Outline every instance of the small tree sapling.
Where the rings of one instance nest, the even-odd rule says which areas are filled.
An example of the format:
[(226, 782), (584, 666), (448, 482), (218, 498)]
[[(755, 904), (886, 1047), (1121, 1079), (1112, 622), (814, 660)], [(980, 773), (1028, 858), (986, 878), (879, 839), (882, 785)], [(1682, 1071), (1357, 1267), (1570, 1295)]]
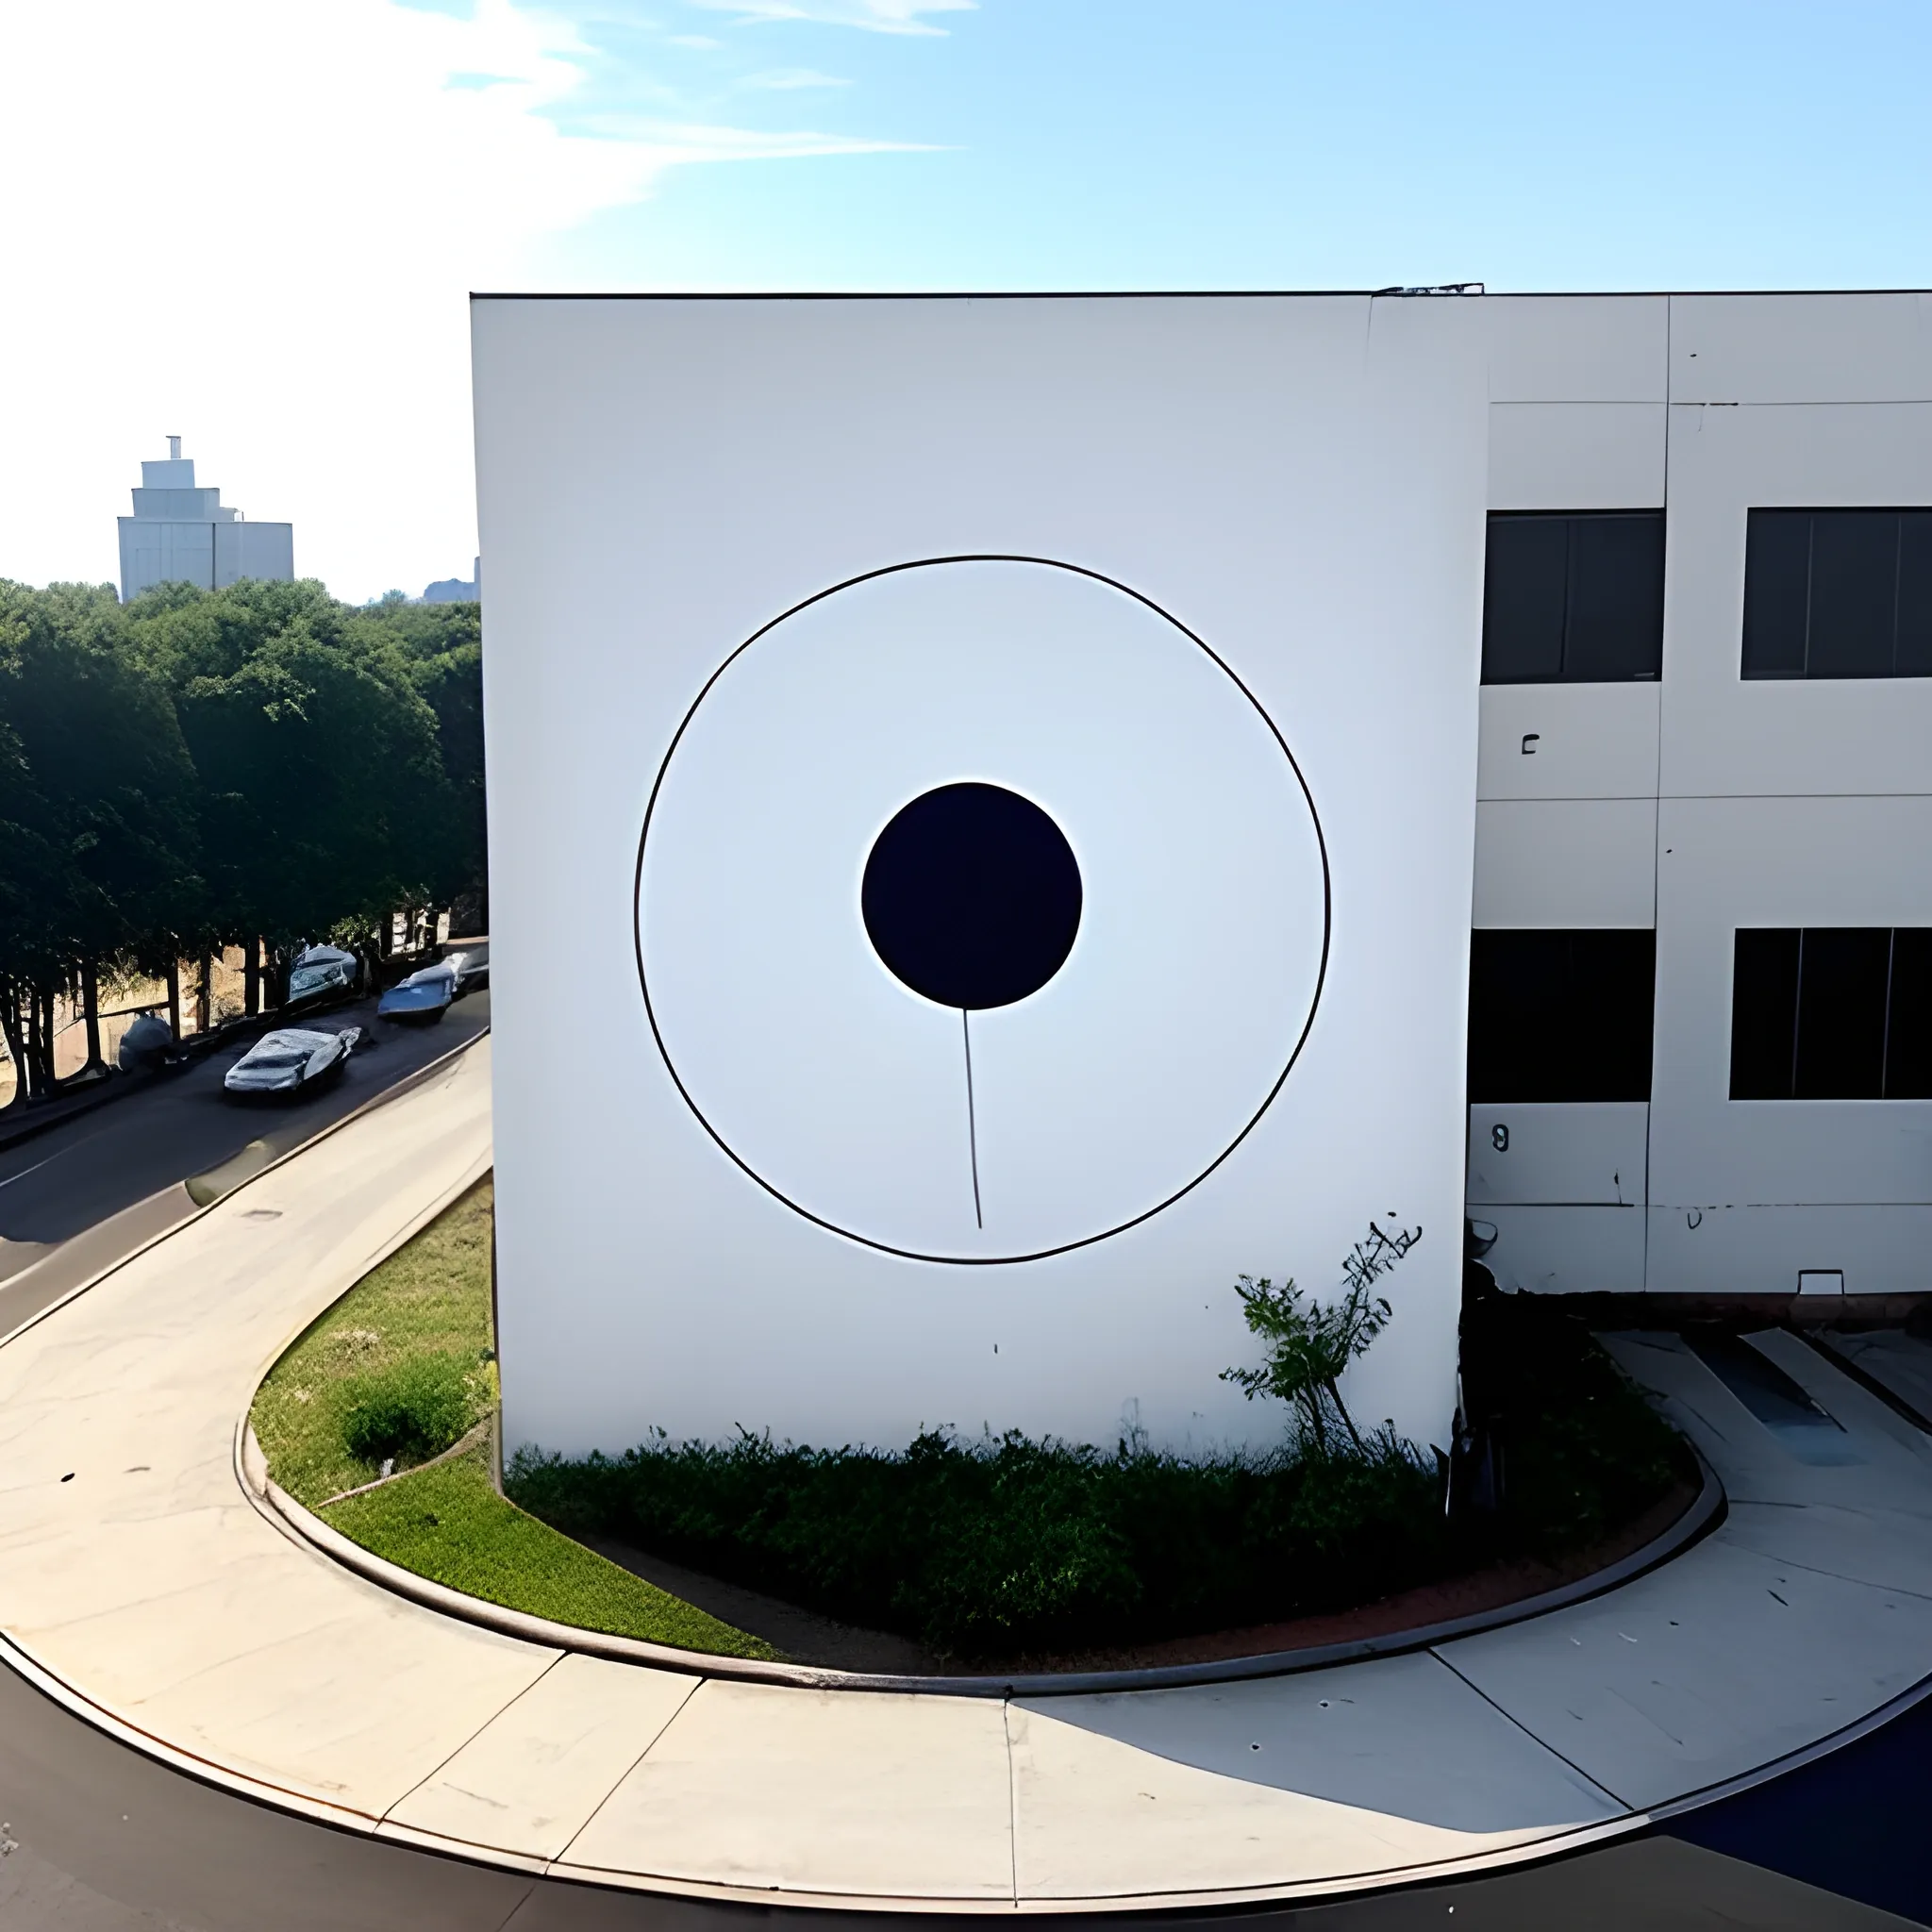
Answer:
[(1348, 1283), (1339, 1301), (1325, 1306), (1307, 1297), (1290, 1277), (1277, 1288), (1269, 1277), (1241, 1276), (1235, 1285), (1248, 1329), (1266, 1342), (1266, 1357), (1262, 1367), (1224, 1369), (1219, 1378), (1240, 1387), (1249, 1401), (1265, 1394), (1287, 1402), (1297, 1414), (1304, 1433), (1322, 1452), (1328, 1450), (1330, 1424), (1338, 1419), (1357, 1452), (1366, 1446), (1339, 1390), (1339, 1380), (1352, 1360), (1365, 1352), (1393, 1315), (1390, 1302), (1369, 1291), (1373, 1280), (1396, 1263), (1420, 1238), (1421, 1228), (1387, 1235), (1372, 1222), (1367, 1241), (1357, 1242), (1343, 1265)]

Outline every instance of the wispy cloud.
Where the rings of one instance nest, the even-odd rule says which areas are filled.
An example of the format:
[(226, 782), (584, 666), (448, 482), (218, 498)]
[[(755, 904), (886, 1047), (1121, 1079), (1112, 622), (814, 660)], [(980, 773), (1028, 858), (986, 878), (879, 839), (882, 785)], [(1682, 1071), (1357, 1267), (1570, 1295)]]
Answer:
[(673, 124), (612, 114), (584, 118), (575, 125), (591, 136), (621, 144), (648, 177), (673, 168), (710, 162), (791, 159), (823, 157), (941, 151), (929, 144), (808, 131), (767, 131), (708, 124)]
[(808, 69), (784, 69), (751, 74), (740, 83), (743, 87), (777, 91), (789, 91), (844, 87), (851, 84), (847, 78), (828, 75)]
[(742, 22), (796, 21), (854, 27), (875, 32), (904, 35), (942, 35), (948, 30), (926, 20), (929, 15), (976, 10), (976, 0), (690, 0), (690, 4), (713, 11), (728, 13)]
[[(141, 0), (93, 0), (90, 7), (0, 7), (0, 216), (17, 260), (60, 263), (59, 300), (0, 302), (0, 371), (35, 373), (7, 389), (8, 461), (0, 476), (1, 574), (31, 579), (112, 575), (114, 500), (135, 457), (154, 453), (160, 430), (182, 430), (216, 482), (253, 513), (296, 522), (296, 563), (355, 598), (463, 569), (474, 553), (465, 291), (556, 281), (541, 266), (557, 238), (646, 198), (670, 174), (721, 163), (884, 154), (909, 144), (806, 127), (759, 128), (755, 106), (829, 97), (735, 91), (731, 111), (698, 104), (652, 62), (645, 37), (612, 31), (608, 0), (481, 0), (405, 6), (391, 0), (207, 0), (181, 10)], [(123, 219), (129, 191), (182, 148), (221, 162), (222, 192), (183, 228)], [(125, 355), (126, 290), (142, 290), (143, 354)], [(223, 327), (208, 327), (210, 273), (220, 281)], [(370, 475), (383, 478), (385, 515), (365, 513)], [(76, 248), (75, 237), (110, 233), (114, 249)]]
[(721, 49), (724, 43), (712, 37), (694, 34), (675, 34), (667, 37), (667, 44), (687, 49), (701, 51), (716, 51)]

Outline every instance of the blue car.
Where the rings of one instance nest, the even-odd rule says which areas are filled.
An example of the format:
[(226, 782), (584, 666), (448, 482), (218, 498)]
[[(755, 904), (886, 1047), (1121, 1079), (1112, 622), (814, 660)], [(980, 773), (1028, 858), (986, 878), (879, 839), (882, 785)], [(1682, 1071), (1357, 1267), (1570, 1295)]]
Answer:
[(458, 993), (458, 972), (450, 961), (442, 961), (416, 972), (382, 994), (377, 1007), (377, 1017), (407, 1024), (429, 1024), (441, 1019)]

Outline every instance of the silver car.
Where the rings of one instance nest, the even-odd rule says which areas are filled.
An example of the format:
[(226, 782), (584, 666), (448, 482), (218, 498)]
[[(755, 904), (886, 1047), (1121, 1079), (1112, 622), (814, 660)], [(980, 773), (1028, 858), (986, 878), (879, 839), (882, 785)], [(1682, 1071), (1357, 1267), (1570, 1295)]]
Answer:
[(472, 992), (489, 987), (490, 941), (484, 938), (463, 947), (446, 952), (442, 963), (449, 965), (457, 975), (454, 997), (459, 999)]
[(293, 1094), (338, 1076), (363, 1032), (358, 1026), (335, 1031), (286, 1028), (268, 1032), (228, 1069), (223, 1080), (225, 1091), (242, 1096)]
[(320, 943), (307, 948), (291, 964), (287, 999), (291, 1003), (353, 992), (361, 973), (361, 963), (352, 952)]

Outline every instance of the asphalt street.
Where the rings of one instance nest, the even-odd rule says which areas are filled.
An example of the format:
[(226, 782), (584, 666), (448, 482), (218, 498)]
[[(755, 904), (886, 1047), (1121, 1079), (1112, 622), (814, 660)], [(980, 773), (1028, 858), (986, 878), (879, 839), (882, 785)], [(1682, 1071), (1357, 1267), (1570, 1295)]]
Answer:
[[(746, 1932), (780, 1918), (830, 1932), (936, 1924), (932, 1915), (819, 1913), (641, 1896), (463, 1864), (270, 1810), (165, 1769), (79, 1722), (6, 1669), (0, 1669), (0, 1923), (9, 1932)], [(1712, 1809), (1695, 1833), (1657, 1834), (1557, 1862), (1478, 1879), (1326, 1905), (1233, 1915), (1269, 1932), (1881, 1932), (1917, 1922), (1776, 1870), (1777, 1858), (1806, 1866), (1813, 1878), (1854, 1875), (1892, 1905), (1928, 1908), (1922, 1830), (1932, 1718), (1916, 1713), (1841, 1756), (1824, 1786), (1812, 1774)], [(1076, 1920), (1095, 1932), (1150, 1932), (1211, 1923), (1193, 1915), (1101, 1915)]]
[(0, 1241), (43, 1244), (63, 1241), (165, 1187), (207, 1172), (271, 1132), (284, 1149), (317, 1132), (418, 1068), (480, 1033), (490, 1023), (488, 990), (466, 996), (432, 1025), (401, 1025), (375, 1018), (375, 999), (358, 1001), (289, 1023), (326, 1031), (360, 1024), (366, 1037), (337, 1080), (293, 1103), (238, 1100), (223, 1091), (222, 1077), (253, 1041), (237, 1041), (94, 1110), (0, 1152)]
[[(783, 1917), (853, 1932), (893, 1915), (808, 1913), (642, 1896), (471, 1866), (275, 1812), (163, 1767), (97, 1731), (0, 1666), (0, 1927), (6, 1932), (603, 1932), (646, 1926), (669, 1932), (731, 1932)], [(1869, 1736), (1797, 1772), (1631, 1840), (1499, 1875), (1319, 1906), (1240, 1913), (1282, 1932), (1407, 1932), (1425, 1926), (1515, 1932), (1763, 1928), (1763, 1932), (1867, 1932), (1932, 1923), (1932, 1863), (1923, 1823), (1932, 1812), (1932, 1699)], [(425, 1029), (376, 1024), (370, 1002), (337, 1009), (315, 1024), (366, 1026), (375, 1041), (334, 1086), (287, 1108), (241, 1105), (223, 1095), (220, 1078), (242, 1044), (0, 1154), (0, 1239), (41, 1244), (66, 1241), (269, 1137), (283, 1149), (314, 1133), (488, 1025), (489, 994), (480, 992)], [(1102, 1913), (1078, 1919), (1097, 1932), (1149, 1921)]]

